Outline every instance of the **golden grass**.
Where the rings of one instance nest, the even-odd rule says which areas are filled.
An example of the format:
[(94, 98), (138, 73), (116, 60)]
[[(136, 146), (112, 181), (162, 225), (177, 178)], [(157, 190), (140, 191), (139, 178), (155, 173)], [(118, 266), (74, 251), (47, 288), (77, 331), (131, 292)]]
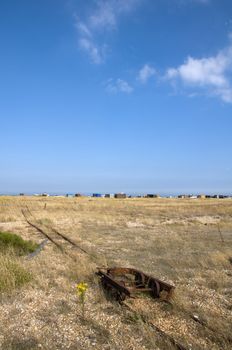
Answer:
[[(150, 199), (127, 199), (123, 200), (82, 198), (0, 197), (0, 217), (14, 217), (16, 221), (0, 222), (0, 230), (10, 230), (21, 235), (26, 239), (32, 239), (39, 243), (44, 239), (43, 235), (27, 225), (21, 210), (29, 209), (32, 221), (42, 228), (55, 239), (57, 235), (49, 227), (57, 230), (74, 241), (78, 245), (90, 254), (89, 256), (60, 239), (56, 240), (65, 248), (62, 253), (49, 242), (37, 257), (23, 263), (34, 275), (34, 281), (19, 293), (10, 305), (5, 301), (0, 304), (0, 335), (3, 334), (4, 346), (11, 345), (7, 335), (7, 329), (12, 331), (12, 338), (17, 342), (27, 343), (31, 338), (35, 347), (49, 349), (66, 347), (73, 349), (143, 349), (169, 349), (173, 348), (149, 326), (140, 319), (140, 314), (191, 349), (230, 349), (230, 340), (232, 287), (231, 276), (232, 240), (232, 200)], [(176, 285), (175, 296), (171, 305), (143, 297), (129, 301), (136, 311), (132, 314), (106, 298), (99, 287), (97, 278), (94, 274), (96, 266), (116, 266), (114, 265), (135, 267)], [(75, 285), (80, 282), (86, 282), (90, 285), (86, 297), (86, 322), (81, 321), (75, 291)], [(22, 304), (24, 312), (19, 314), (16, 307), (18, 303)], [(194, 315), (198, 317), (202, 324), (191, 319)], [(18, 317), (11, 318), (15, 312)], [(1, 323), (6, 325), (3, 330)]]
[(0, 252), (0, 293), (9, 293), (22, 286), (26, 284), (32, 280), (32, 275), (23, 265), (19, 259), (14, 253), (14, 251), (9, 251), (9, 250), (5, 253)]

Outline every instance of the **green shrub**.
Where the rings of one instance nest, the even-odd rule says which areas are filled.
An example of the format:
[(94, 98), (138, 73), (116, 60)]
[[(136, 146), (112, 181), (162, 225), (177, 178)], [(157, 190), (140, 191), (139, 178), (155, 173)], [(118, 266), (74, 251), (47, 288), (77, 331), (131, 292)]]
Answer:
[(22, 264), (17, 257), (13, 254), (9, 252), (7, 253), (0, 253), (0, 293), (5, 292), (9, 292), (15, 289), (20, 287), (26, 283), (27, 283), (32, 280), (32, 276), (30, 272), (26, 270)]
[(16, 255), (25, 255), (33, 252), (37, 249), (38, 245), (34, 242), (25, 240), (21, 237), (15, 234), (8, 232), (0, 232), (0, 251), (4, 252), (5, 251), (9, 249), (13, 249)]

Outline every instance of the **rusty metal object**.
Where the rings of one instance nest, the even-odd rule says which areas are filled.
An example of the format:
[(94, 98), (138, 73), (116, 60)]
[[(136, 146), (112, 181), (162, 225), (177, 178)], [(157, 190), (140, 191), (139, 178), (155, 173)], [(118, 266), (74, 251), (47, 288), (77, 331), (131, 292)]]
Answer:
[(160, 298), (162, 294), (166, 300), (170, 299), (175, 287), (152, 276), (146, 274), (136, 269), (132, 268), (114, 267), (115, 268), (102, 269), (98, 268), (97, 274), (101, 277), (101, 281), (104, 288), (113, 290), (115, 292), (117, 299), (121, 300), (125, 300), (126, 297), (134, 297), (138, 293), (145, 292), (150, 294), (154, 298)]

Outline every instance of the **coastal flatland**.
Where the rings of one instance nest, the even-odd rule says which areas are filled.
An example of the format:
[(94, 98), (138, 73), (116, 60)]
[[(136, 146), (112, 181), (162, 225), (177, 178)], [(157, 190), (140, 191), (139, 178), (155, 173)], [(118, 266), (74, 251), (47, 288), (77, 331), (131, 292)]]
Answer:
[[(31, 279), (19, 288), (3, 291), (0, 298), (0, 349), (129, 349), (171, 349), (176, 347), (164, 333), (187, 349), (231, 349), (232, 343), (231, 327), (232, 319), (232, 199), (197, 199), (133, 198), (122, 199), (104, 198), (26, 197), (0, 197), (0, 232), (10, 232), (39, 244), (47, 240), (42, 249), (32, 257), (24, 256), (16, 257), (13, 252), (0, 252), (1, 259), (13, 259), (30, 273)], [(121, 305), (104, 293), (95, 274), (96, 267), (117, 266), (134, 267), (176, 286), (172, 301), (168, 302), (141, 295), (137, 298), (126, 301), (130, 308)], [(76, 284), (81, 282), (88, 283), (88, 288), (85, 297), (85, 315), (83, 319), (82, 309), (76, 290)], [(164, 334), (158, 333), (152, 324), (159, 328)]]

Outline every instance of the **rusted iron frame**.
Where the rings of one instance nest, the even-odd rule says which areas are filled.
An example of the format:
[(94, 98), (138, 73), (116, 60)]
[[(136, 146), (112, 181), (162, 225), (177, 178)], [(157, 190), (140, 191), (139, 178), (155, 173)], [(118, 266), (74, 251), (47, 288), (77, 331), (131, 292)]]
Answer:
[(116, 288), (120, 293), (123, 293), (128, 296), (131, 296), (131, 292), (128, 288), (123, 285), (118, 281), (115, 280), (110, 276), (106, 273), (100, 270), (98, 271), (98, 275), (100, 275), (102, 279), (102, 283), (105, 284), (109, 285)]
[[(106, 273), (99, 268), (98, 273), (102, 278), (102, 282), (111, 286), (112, 287), (116, 288), (119, 292), (131, 297), (133, 293), (146, 292), (152, 292), (154, 297), (159, 297), (160, 291), (166, 291), (170, 295), (171, 295), (175, 287), (152, 276), (145, 274), (141, 271), (131, 268), (127, 268), (115, 267), (106, 269)], [(139, 284), (132, 286), (128, 287), (123, 284), (114, 278), (118, 276), (128, 275), (134, 275), (137, 280)]]
[[(117, 267), (115, 268), (111, 268), (107, 269), (107, 273), (113, 276), (118, 276), (128, 274), (129, 274), (141, 277), (140, 278), (141, 283), (146, 289), (152, 283), (150, 282), (157, 283), (158, 283), (160, 287), (160, 291), (166, 290), (165, 291), (169, 292), (175, 288), (174, 286), (160, 280), (159, 279), (152, 276), (146, 274), (139, 270), (131, 268), (125, 268)], [(134, 288), (139, 289), (141, 289), (137, 286)]]

